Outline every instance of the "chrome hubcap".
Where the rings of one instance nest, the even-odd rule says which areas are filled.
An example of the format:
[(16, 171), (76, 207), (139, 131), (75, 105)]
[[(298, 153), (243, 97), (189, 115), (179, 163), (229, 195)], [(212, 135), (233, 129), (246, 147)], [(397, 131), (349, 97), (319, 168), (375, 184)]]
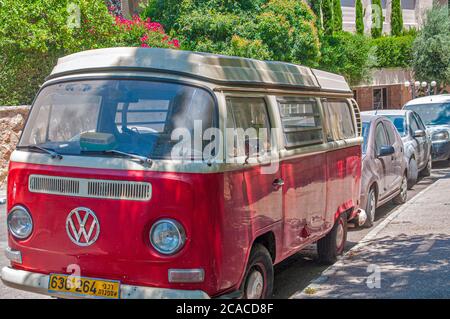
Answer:
[(247, 299), (261, 299), (262, 297), (264, 286), (264, 281), (263, 276), (260, 271), (256, 270), (253, 270), (251, 274), (249, 275), (246, 292)]
[(342, 223), (340, 222), (339, 222), (337, 230), (336, 239), (336, 247), (338, 250), (342, 247), (344, 239), (344, 228)]

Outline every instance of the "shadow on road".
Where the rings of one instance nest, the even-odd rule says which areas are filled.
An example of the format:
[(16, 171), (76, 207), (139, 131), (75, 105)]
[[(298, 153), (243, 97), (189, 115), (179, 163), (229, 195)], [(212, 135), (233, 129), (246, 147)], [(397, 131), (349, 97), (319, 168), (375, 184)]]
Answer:
[[(344, 297), (351, 298), (448, 298), (450, 293), (450, 281), (446, 280), (450, 277), (450, 268), (448, 258), (450, 254), (450, 236), (443, 234), (430, 234), (409, 236), (405, 234), (394, 236), (386, 236), (371, 242), (360, 250), (352, 251), (338, 272), (334, 272), (332, 277), (326, 285), (316, 297), (337, 298)], [(377, 289), (368, 289), (366, 282), (368, 275), (367, 269), (368, 265), (375, 265), (382, 269), (380, 273), (381, 287)]]

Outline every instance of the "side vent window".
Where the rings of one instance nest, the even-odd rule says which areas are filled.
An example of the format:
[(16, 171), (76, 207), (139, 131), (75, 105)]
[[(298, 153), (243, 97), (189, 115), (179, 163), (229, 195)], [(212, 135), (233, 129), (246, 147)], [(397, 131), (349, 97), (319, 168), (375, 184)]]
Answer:
[(279, 98), (278, 102), (286, 145), (289, 148), (323, 143), (323, 130), (321, 116), (317, 100), (313, 98)]

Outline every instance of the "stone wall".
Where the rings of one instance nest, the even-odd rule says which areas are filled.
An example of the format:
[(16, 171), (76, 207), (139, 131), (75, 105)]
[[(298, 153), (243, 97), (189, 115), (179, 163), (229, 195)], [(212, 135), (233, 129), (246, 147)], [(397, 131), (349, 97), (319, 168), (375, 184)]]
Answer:
[(18, 141), (25, 121), (29, 110), (29, 106), (20, 106), (6, 107), (0, 106), (0, 188), (4, 187), (6, 180), (8, 167), (8, 163), (10, 156)]

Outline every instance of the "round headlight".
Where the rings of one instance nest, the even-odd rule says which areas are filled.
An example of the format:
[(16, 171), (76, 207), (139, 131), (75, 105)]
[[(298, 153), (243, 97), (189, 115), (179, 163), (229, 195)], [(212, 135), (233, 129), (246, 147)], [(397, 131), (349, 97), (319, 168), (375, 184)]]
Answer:
[(33, 222), (31, 216), (25, 208), (21, 206), (14, 206), (8, 215), (7, 220), (8, 227), (13, 236), (19, 239), (24, 239), (29, 237), (33, 229)]
[(152, 245), (159, 253), (167, 255), (175, 254), (177, 252), (182, 248), (185, 243), (186, 239), (185, 233), (184, 229), (181, 224), (174, 220), (170, 219), (163, 219), (156, 222), (152, 227), (150, 231), (150, 241)]

